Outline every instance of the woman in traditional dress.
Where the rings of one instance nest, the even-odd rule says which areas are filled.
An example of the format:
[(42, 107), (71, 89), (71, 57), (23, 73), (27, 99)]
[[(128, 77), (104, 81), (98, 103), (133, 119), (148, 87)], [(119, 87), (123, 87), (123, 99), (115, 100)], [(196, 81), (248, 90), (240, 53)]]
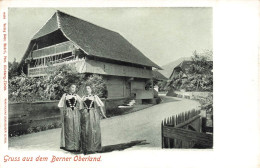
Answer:
[(82, 102), (83, 108), (81, 111), (81, 136), (82, 134), (81, 141), (82, 150), (85, 154), (89, 153), (88, 154), (92, 153), (99, 152), (102, 150), (101, 142), (101, 138), (100, 119), (102, 115), (105, 119), (106, 117), (103, 110), (104, 103), (103, 105), (103, 103), (97, 95), (92, 95), (92, 90), (90, 86), (86, 86), (87, 95), (83, 96), (82, 98)]
[(81, 105), (81, 98), (76, 94), (75, 93), (76, 89), (76, 85), (72, 84), (69, 89), (69, 92), (64, 94), (59, 102), (58, 107), (60, 108), (61, 116), (62, 127), (61, 131), (61, 135), (60, 148), (70, 151), (79, 151), (80, 149), (80, 136), (81, 132), (80, 131), (80, 112), (79, 112)]

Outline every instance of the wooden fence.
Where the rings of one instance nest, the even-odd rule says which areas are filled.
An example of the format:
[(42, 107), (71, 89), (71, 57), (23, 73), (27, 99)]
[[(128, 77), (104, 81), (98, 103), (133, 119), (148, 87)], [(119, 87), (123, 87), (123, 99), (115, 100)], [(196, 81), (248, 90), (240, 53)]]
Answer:
[(164, 119), (161, 124), (162, 142), (162, 148), (212, 148), (213, 146), (213, 138), (212, 134), (210, 134), (202, 133), (202, 125), (201, 121), (200, 110), (193, 110), (186, 112), (173, 116)]

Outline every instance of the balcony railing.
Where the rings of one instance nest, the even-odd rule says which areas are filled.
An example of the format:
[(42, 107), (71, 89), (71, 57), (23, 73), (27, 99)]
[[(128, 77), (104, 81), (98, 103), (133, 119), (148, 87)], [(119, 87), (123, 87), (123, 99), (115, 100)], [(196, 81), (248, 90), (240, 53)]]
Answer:
[(33, 77), (40, 76), (44, 76), (48, 74), (50, 74), (54, 72), (55, 72), (56, 69), (65, 64), (68, 64), (72, 66), (75, 66), (77, 62), (84, 61), (86, 60), (82, 59), (67, 59), (65, 62), (64, 60), (61, 62), (56, 62), (52, 64), (49, 66), (43, 66), (45, 65), (29, 68), (28, 71), (28, 76)]
[(48, 56), (60, 54), (73, 51), (74, 47), (73, 43), (71, 41), (67, 41), (62, 43), (61, 43), (47, 47), (32, 51), (32, 57), (34, 58), (38, 58)]

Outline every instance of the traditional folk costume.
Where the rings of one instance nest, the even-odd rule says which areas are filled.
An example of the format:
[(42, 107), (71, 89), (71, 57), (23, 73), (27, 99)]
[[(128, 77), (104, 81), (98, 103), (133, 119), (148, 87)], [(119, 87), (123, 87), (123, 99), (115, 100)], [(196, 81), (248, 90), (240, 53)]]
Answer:
[[(90, 95), (88, 96), (83, 96), (82, 98), (82, 102), (83, 108), (81, 111), (81, 136), (82, 144), (81, 142), (82, 150), (85, 153), (91, 153), (101, 151), (101, 136), (100, 119), (101, 114), (100, 107), (104, 108), (103, 107), (104, 105), (103, 103), (98, 96), (94, 95)], [(86, 100), (84, 99), (87, 98)]]
[(77, 94), (73, 94), (65, 93), (59, 102), (58, 107), (62, 109), (61, 112), (62, 127), (61, 132), (61, 136), (60, 147), (65, 149), (68, 150), (80, 150), (80, 114), (79, 110), (81, 109), (81, 99)]

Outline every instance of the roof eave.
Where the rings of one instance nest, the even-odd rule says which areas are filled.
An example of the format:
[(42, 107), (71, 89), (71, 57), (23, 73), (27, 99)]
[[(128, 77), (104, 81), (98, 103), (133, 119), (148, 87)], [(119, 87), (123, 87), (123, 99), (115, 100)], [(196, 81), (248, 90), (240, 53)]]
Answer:
[(157, 68), (159, 70), (164, 70), (164, 69), (157, 65), (158, 66), (154, 68)]

